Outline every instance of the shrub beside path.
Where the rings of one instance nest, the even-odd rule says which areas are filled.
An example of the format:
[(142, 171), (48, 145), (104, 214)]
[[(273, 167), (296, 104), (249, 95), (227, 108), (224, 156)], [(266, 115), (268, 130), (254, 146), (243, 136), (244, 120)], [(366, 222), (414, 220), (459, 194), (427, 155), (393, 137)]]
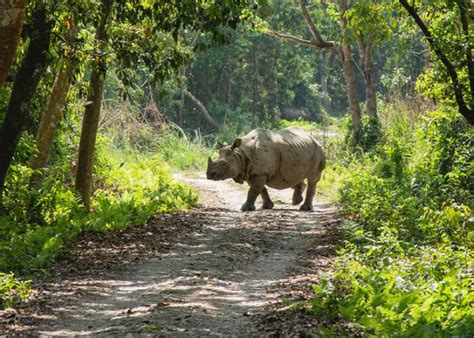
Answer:
[(178, 176), (182, 180), (199, 190), (201, 205), (195, 209), (173, 215), (157, 215), (147, 225), (108, 233), (85, 233), (63, 255), (48, 277), (34, 282), (36, 292), (35, 299), (24, 308), (10, 313), (1, 319), (6, 333), (45, 335), (108, 335), (129, 333), (171, 336), (199, 336), (228, 335), (240, 336), (263, 335), (288, 335), (309, 332), (322, 323), (301, 311), (291, 312), (277, 311), (292, 302), (309, 299), (311, 295), (311, 284), (318, 282), (317, 270), (330, 272), (336, 245), (340, 239), (339, 222), (336, 208), (317, 199), (313, 213), (300, 212), (291, 203), (291, 191), (269, 191), (275, 203), (275, 209), (244, 213), (239, 211), (247, 192), (234, 183), (209, 181), (202, 177), (192, 178)]

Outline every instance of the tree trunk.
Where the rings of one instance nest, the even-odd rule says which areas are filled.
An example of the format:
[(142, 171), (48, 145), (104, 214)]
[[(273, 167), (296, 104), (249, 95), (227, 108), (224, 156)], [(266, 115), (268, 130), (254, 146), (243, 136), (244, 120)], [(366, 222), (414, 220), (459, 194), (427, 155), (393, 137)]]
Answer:
[(218, 130), (220, 129), (220, 125), (214, 120), (205, 107), (194, 95), (188, 91), (183, 89), (182, 94), (190, 100), (201, 112), (201, 114), (205, 121), (214, 128)]
[[(30, 159), (29, 166), (34, 170), (42, 169), (46, 165), (49, 155), (56, 133), (58, 127), (62, 117), (62, 110), (64, 107), (71, 82), (74, 66), (71, 60), (67, 58), (62, 61), (57, 72), (50, 96), (42, 115), (36, 138), (36, 144), (39, 152)], [(30, 185), (36, 185), (41, 181), (42, 177), (41, 173), (35, 173), (31, 178)]]
[(331, 99), (329, 94), (328, 83), (328, 75), (326, 69), (330, 60), (328, 61), (326, 60), (331, 58), (333, 54), (334, 53), (329, 53), (327, 54), (322, 56), (318, 65), (320, 77), (321, 92), (322, 90), (323, 96), (321, 102), (326, 114), (330, 114), (331, 112)]
[(79, 192), (84, 205), (87, 210), (90, 210), (90, 200), (92, 192), (93, 179), (92, 174), (96, 140), (97, 134), (106, 73), (106, 58), (102, 50), (106, 42), (106, 25), (112, 4), (112, 0), (102, 0), (102, 11), (96, 32), (96, 43), (97, 45), (95, 62), (92, 67), (88, 97), (83, 118), (80, 142), (75, 187)]
[(177, 115), (176, 117), (177, 121), (177, 125), (182, 126), (183, 122), (183, 115), (184, 110), (185, 98), (183, 91), (180, 94), (180, 105), (177, 110)]
[(347, 10), (347, 0), (340, 0), (338, 1), (341, 13), (340, 18), (340, 25), (343, 33), (343, 37), (340, 48), (340, 52), (343, 69), (343, 74), (345, 79), (347, 95), (348, 99), (349, 111), (351, 115), (354, 132), (357, 133), (361, 126), (361, 111), (357, 95), (355, 67), (352, 60), (352, 51), (349, 40), (346, 36), (347, 32), (347, 23), (344, 15)]
[(254, 42), (252, 46), (253, 75), (252, 96), (252, 120), (251, 125), (252, 129), (253, 129), (257, 128), (258, 122), (258, 116), (257, 112), (258, 108), (258, 81), (259, 65), (257, 52), (256, 43)]
[(13, 61), (20, 37), (23, 24), (23, 19), (27, 2), (26, 0), (0, 0), (0, 39), (1, 43), (0, 50), (0, 87), (3, 85), (7, 78), (11, 65)]
[[(278, 72), (277, 68), (278, 52), (277, 48), (273, 45), (272, 50), (271, 57), (269, 61), (270, 74), (270, 78), (269, 83), (271, 92), (277, 95), (278, 91), (278, 79), (277, 72)], [(276, 100), (272, 100), (270, 95), (269, 109), (270, 107), (270, 122), (272, 126), (276, 126), (280, 117), (280, 110)]]
[(23, 131), (32, 120), (30, 109), (30, 104), (39, 83), (44, 73), (46, 67), (50, 38), (50, 25), (46, 17), (46, 13), (43, 7), (38, 6), (33, 15), (32, 31), (31, 38), (26, 54), (16, 75), (9, 103), (3, 124), (0, 128), (0, 205), (4, 189), (5, 179), (17, 145)]
[[(183, 121), (184, 105), (184, 96), (183, 91), (181, 91), (180, 96), (180, 105), (179, 105), (177, 110), (176, 111), (176, 124), (180, 126), (182, 126)], [(186, 76), (186, 67), (182, 66), (179, 71), (180, 79), (180, 81), (187, 81), (185, 80), (184, 80)]]
[(361, 128), (361, 111), (357, 95), (356, 78), (354, 67), (352, 60), (352, 53), (350, 43), (347, 37), (347, 23), (344, 16), (348, 8), (348, 0), (337, 0), (341, 12), (340, 19), (340, 26), (344, 37), (339, 47), (332, 42), (323, 40), (321, 36), (309, 14), (304, 0), (300, 0), (299, 3), (307, 26), (312, 35), (313, 40), (308, 40), (288, 34), (281, 33), (266, 29), (265, 34), (299, 44), (311, 47), (317, 50), (337, 50), (341, 56), (348, 100), (349, 109), (352, 119), (353, 128), (356, 133)]
[(373, 62), (373, 57), (372, 50), (369, 46), (368, 52), (367, 50), (366, 58), (364, 66), (364, 72), (366, 83), (366, 113), (370, 116), (377, 117), (377, 100), (376, 96), (375, 75), (375, 68)]
[(361, 58), (366, 88), (366, 114), (370, 116), (376, 117), (377, 115), (376, 88), (375, 87), (375, 68), (373, 62), (372, 47), (370, 43), (364, 41), (362, 37), (358, 37), (358, 41), (359, 51)]
[(355, 133), (360, 129), (361, 125), (361, 111), (357, 95), (356, 77), (354, 67), (352, 60), (352, 53), (350, 45), (346, 43), (342, 43), (340, 53), (342, 62), (344, 79), (345, 79), (346, 87), (349, 109), (352, 119), (352, 124)]
[(226, 87), (226, 104), (228, 107), (232, 109), (232, 95), (233, 73), (233, 69), (231, 68), (228, 75)]

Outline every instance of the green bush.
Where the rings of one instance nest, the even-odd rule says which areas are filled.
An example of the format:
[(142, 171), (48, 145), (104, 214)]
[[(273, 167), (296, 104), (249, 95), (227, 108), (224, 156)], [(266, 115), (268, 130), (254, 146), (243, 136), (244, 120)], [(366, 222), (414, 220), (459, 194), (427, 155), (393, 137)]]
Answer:
[(378, 117), (367, 116), (363, 116), (360, 129), (355, 132), (352, 125), (351, 120), (347, 119), (345, 127), (346, 133), (346, 143), (353, 148), (358, 148), (364, 152), (370, 151), (381, 141), (382, 137), (382, 131), (380, 121)]
[(314, 287), (314, 299), (308, 306), (310, 312), (331, 319), (342, 318), (352, 329), (379, 336), (471, 336), (474, 331), (472, 277), (474, 235), (472, 166), (474, 162), (473, 147), (473, 130), (452, 111), (437, 111), (423, 118), (408, 128), (398, 125), (391, 125), (385, 132), (386, 141), (373, 148), (366, 157), (352, 158), (350, 166), (337, 165), (346, 175), (340, 191), (343, 209), (352, 221), (345, 221), (346, 244), (340, 252), (333, 277)]
[(197, 203), (197, 196), (191, 189), (178, 183), (171, 177), (169, 169), (161, 155), (119, 151), (104, 146), (105, 142), (99, 141), (98, 154), (100, 160), (95, 167), (96, 179), (96, 189), (92, 201), (92, 211), (87, 213), (78, 199), (68, 179), (67, 170), (55, 167), (54, 176), (47, 176), (39, 187), (29, 190), (28, 186), (32, 171), (21, 163), (13, 165), (9, 173), (4, 199), (5, 214), (0, 215), (0, 271), (31, 272), (41, 268), (54, 261), (59, 252), (83, 230), (103, 231), (144, 224), (152, 214), (159, 212), (170, 212), (186, 208)]
[(7, 307), (11, 307), (17, 305), (22, 302), (27, 300), (31, 292), (30, 281), (21, 281), (15, 277), (14, 273), (6, 274), (0, 272), (0, 309)]

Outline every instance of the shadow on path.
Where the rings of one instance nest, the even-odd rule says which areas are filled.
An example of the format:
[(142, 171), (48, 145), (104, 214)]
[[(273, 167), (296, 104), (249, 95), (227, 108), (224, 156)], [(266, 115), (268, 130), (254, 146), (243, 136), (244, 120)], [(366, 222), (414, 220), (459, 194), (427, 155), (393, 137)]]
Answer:
[(330, 205), (318, 203), (312, 213), (298, 212), (297, 208), (283, 202), (291, 200), (291, 191), (270, 192), (277, 203), (275, 209), (242, 214), (238, 209), (245, 199), (246, 191), (227, 183), (180, 177), (199, 190), (203, 204), (198, 208), (185, 213), (158, 216), (145, 227), (102, 235), (106, 238), (95, 239), (96, 234), (85, 235), (63, 263), (58, 266), (53, 280), (37, 286), (43, 291), (31, 312), (23, 316), (10, 332), (49, 335), (105, 335), (129, 333), (176, 336), (257, 335), (262, 332), (262, 327), (257, 327), (254, 315), (262, 312), (270, 304), (291, 293), (287, 286), (299, 276), (306, 282), (315, 281), (315, 269), (329, 269), (336, 239), (337, 210)]

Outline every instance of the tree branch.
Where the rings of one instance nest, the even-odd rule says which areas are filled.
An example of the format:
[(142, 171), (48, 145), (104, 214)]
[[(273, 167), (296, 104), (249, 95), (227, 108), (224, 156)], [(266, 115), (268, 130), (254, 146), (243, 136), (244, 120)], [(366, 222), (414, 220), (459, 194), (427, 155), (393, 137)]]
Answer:
[(305, 4), (305, 0), (301, 0), (299, 1), (301, 10), (305, 21), (312, 36), (315, 41), (315, 43), (321, 47), (321, 49), (330, 49), (335, 47), (334, 43), (323, 40), (312, 19), (309, 13)]
[(423, 33), (429, 44), (440, 60), (446, 68), (451, 79), (456, 100), (460, 114), (464, 116), (471, 125), (474, 125), (474, 111), (467, 106), (463, 96), (462, 90), (462, 86), (458, 78), (457, 72), (453, 65), (446, 56), (441, 49), (438, 44), (434, 39), (431, 33), (425, 24), (416, 11), (412, 6), (408, 4), (407, 0), (399, 0), (400, 4), (406, 9), (410, 16), (414, 19), (416, 23)]
[(317, 50), (330, 50), (334, 49), (333, 47), (329, 48), (324, 48), (320, 45), (315, 42), (298, 37), (289, 34), (281, 33), (274, 31), (270, 30), (266, 30), (264, 33), (267, 35), (278, 38), (284, 40), (296, 43), (302, 45), (310, 47)]

